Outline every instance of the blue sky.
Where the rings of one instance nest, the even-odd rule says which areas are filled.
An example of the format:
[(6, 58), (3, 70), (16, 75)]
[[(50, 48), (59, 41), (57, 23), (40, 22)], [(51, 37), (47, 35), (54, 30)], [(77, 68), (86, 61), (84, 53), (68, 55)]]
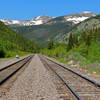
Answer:
[(6, 19), (17, 19), (21, 20), (28, 19), (32, 19), (34, 17), (41, 15), (47, 15), (56, 17), (57, 16), (67, 15), (70, 14), (77, 13), (85, 11), (89, 11), (96, 12), (94, 13), (100, 14), (100, 0), (0, 0), (0, 20), (1, 18)]

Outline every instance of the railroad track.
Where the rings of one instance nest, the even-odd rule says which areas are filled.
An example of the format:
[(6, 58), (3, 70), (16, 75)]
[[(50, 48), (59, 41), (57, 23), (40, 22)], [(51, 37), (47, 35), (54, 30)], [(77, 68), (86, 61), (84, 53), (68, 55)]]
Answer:
[(10, 78), (23, 67), (30, 61), (33, 56), (32, 54), (31, 56), (29, 56), (18, 61), (9, 65), (4, 67), (0, 69), (0, 85), (2, 85), (4, 83)]
[(76, 100), (100, 100), (100, 84), (95, 82), (95, 81), (88, 78), (74, 71), (69, 68), (58, 63), (53, 61), (53, 60), (50, 59), (46, 57), (41, 55), (40, 57), (43, 63), (44, 61), (45, 65), (46, 63), (47, 65), (57, 76), (58, 77), (59, 77), (61, 81), (62, 79), (62, 81), (73, 95), (74, 97), (75, 95)]

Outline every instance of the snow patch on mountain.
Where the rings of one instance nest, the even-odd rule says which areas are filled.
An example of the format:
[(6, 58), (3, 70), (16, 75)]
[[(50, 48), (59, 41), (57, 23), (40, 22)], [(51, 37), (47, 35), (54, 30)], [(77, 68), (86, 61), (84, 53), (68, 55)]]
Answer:
[(39, 16), (35, 18), (37, 19), (35, 20), (39, 20), (41, 17), (41, 16)]
[(84, 11), (84, 12), (77, 14), (73, 14), (68, 16), (64, 16), (64, 19), (67, 21), (73, 22), (73, 23), (77, 24), (91, 17), (97, 16), (96, 15), (96, 14), (89, 11)]
[(21, 23), (17, 20), (12, 20), (12, 24), (19, 24)]
[(43, 21), (42, 20), (38, 20), (36, 21), (30, 21), (35, 23), (34, 24), (34, 25), (38, 25), (43, 24)]
[(77, 24), (89, 18), (90, 17), (68, 17), (67, 16), (66, 21), (70, 21), (76, 24)]
[(36, 25), (40, 25), (45, 23), (49, 21), (51, 19), (53, 19), (53, 17), (45, 16), (39, 16), (35, 18), (34, 18), (31, 20), (24, 20), (18, 21), (20, 20), (14, 20), (0, 19), (0, 21), (1, 21), (7, 25), (13, 25), (26, 26)]
[(25, 26), (38, 25), (43, 24), (43, 21), (41, 20), (36, 20), (38, 21), (33, 20), (27, 21), (28, 20), (24, 21), (12, 20), (5, 20), (1, 19), (0, 21), (1, 21), (7, 25), (16, 25)]
[(87, 14), (88, 13), (92, 13), (89, 11), (83, 11), (85, 12), (81, 12)]

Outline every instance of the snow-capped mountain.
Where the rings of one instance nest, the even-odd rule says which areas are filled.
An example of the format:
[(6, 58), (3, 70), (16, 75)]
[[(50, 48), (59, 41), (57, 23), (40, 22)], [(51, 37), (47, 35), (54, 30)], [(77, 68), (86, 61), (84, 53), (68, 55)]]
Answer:
[[(66, 36), (64, 35), (68, 33), (68, 35), (70, 31), (77, 26), (77, 23), (81, 24), (82, 23), (86, 22), (90, 19), (92, 19), (95, 15), (96, 17), (96, 14), (89, 12), (86, 11), (78, 14), (74, 14), (68, 15), (52, 18), (50, 18), (46, 16), (41, 16), (34, 18), (30, 21), (27, 21), (27, 25), (29, 24), (30, 25), (34, 25), (32, 26), (28, 26), (29, 27), (23, 26), (23, 27), (15, 24), (11, 25), (8, 26), (10, 27), (16, 31), (17, 32), (32, 40), (34, 40), (34, 41), (42, 46), (48, 42), (48, 40), (53, 40), (59, 42), (63, 42), (63, 40), (65, 41)], [(89, 18), (88, 19), (88, 20), (85, 19)], [(41, 24), (44, 23), (46, 24)], [(26, 23), (25, 24), (26, 26)], [(39, 25), (40, 24), (42, 25)], [(85, 27), (86, 29), (86, 26)]]
[(96, 14), (88, 11), (84, 11), (84, 12), (77, 14), (67, 15), (59, 17), (57, 17), (49, 21), (48, 24), (53, 23), (58, 23), (61, 22), (59, 23), (63, 22), (61, 23), (66, 22), (71, 22), (75, 24), (77, 24), (91, 17), (97, 16), (96, 15)]
[(66, 21), (71, 21), (76, 24), (77, 24), (91, 17), (96, 16), (96, 14), (88, 11), (85, 11), (79, 14), (76, 14), (68, 16), (66, 16), (64, 17)]
[(31, 20), (20, 20), (22, 21), (18, 20), (13, 20), (1, 19), (0, 21), (4, 22), (6, 25), (15, 26), (13, 25), (17, 26), (15, 25), (20, 26), (25, 26), (38, 25), (46, 23), (49, 24), (59, 23), (68, 22), (72, 22), (73, 24), (77, 24), (91, 17), (96, 16), (96, 14), (88, 11), (83, 12), (78, 14), (67, 15), (59, 17), (53, 18), (55, 17), (45, 16), (40, 16), (36, 17)]
[(14, 25), (25, 26), (38, 25), (43, 24), (47, 22), (52, 19), (53, 19), (53, 17), (45, 16), (41, 16), (34, 18), (31, 20), (20, 20), (22, 21), (17, 20), (13, 20), (1, 19), (0, 20), (1, 21), (7, 25)]

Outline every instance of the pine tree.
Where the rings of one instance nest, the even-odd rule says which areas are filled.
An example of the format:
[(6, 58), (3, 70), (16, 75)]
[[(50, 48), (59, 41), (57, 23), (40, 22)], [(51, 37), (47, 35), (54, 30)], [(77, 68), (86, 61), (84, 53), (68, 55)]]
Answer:
[(69, 37), (69, 39), (67, 47), (67, 51), (68, 51), (74, 47), (73, 37), (72, 32)]
[(53, 41), (50, 41), (47, 46), (48, 49), (52, 49), (54, 46), (54, 45)]

